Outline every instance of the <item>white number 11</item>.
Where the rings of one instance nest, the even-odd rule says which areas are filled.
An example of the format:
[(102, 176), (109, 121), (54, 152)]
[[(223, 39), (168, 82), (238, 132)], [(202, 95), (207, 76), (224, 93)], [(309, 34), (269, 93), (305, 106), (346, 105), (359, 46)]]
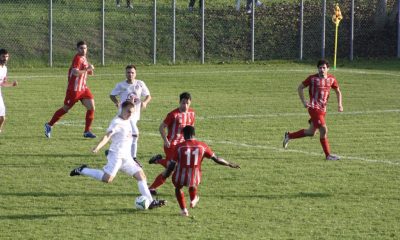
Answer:
[(191, 160), (191, 155), (195, 156), (194, 157), (194, 166), (197, 166), (198, 162), (199, 149), (197, 148), (192, 152), (191, 153), (191, 149), (187, 149), (185, 152), (187, 160), (187, 166), (190, 166)]

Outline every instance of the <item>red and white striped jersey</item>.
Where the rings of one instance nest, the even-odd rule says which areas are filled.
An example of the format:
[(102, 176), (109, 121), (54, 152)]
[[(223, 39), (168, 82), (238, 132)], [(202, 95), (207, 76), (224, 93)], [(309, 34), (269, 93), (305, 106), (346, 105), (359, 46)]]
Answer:
[(195, 113), (193, 109), (189, 108), (187, 112), (180, 112), (178, 108), (169, 113), (166, 117), (163, 122), (167, 125), (168, 131), (167, 139), (169, 140), (172, 146), (174, 146), (178, 144), (179, 143), (184, 141), (182, 129), (187, 125), (194, 126), (195, 120)]
[(87, 87), (86, 83), (87, 77), (87, 72), (83, 73), (78, 76), (73, 75), (72, 73), (72, 69), (85, 70), (89, 65), (87, 61), (86, 57), (76, 54), (73, 60), (71, 67), (69, 68), (68, 75), (68, 90), (73, 91), (84, 91)]
[(175, 186), (185, 186), (189, 187), (196, 186), (201, 182), (201, 167), (202, 161), (204, 157), (209, 158), (213, 157), (215, 155), (211, 149), (206, 143), (191, 139), (192, 140), (187, 140), (181, 143), (176, 146), (174, 154), (172, 160), (176, 161), (177, 163), (172, 179)]
[(327, 78), (319, 77), (318, 73), (313, 75), (310, 75), (307, 79), (302, 82), (303, 85), (309, 88), (309, 92), (310, 100), (307, 106), (310, 108), (316, 109), (322, 111), (322, 112), (326, 112), (326, 107), (329, 97), (330, 93), (330, 89), (333, 88), (335, 89), (339, 87), (338, 83), (336, 79), (333, 75), (329, 74), (328, 73)]

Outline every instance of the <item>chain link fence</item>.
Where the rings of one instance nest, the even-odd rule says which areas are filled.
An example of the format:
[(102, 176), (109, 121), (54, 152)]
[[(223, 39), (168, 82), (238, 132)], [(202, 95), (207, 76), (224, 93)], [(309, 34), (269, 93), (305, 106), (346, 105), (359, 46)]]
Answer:
[[(189, 0), (173, 0), (131, 1), (132, 8), (122, 0), (119, 8), (114, 0), (0, 0), (0, 47), (8, 49), (13, 54), (13, 60), (24, 65), (40, 65), (63, 66), (70, 64), (70, 60), (75, 53), (75, 43), (80, 40), (86, 40), (90, 49), (88, 54), (92, 63), (105, 65), (132, 62), (139, 64), (152, 64), (157, 63), (170, 64), (192, 62), (216, 62), (253, 61), (277, 59), (316, 59), (325, 56), (329, 58), (333, 57), (335, 26), (331, 21), (334, 5), (338, 3), (344, 17), (339, 26), (338, 51), (338, 58), (389, 58), (398, 57), (399, 32), (398, 0), (387, 0), (386, 13), (378, 17), (377, 11), (378, 0), (274, 0), (264, 0), (261, 6), (255, 5), (254, 14), (245, 7), (247, 0), (234, 0), (204, 1), (204, 18), (202, 13), (201, 0), (196, 0), (193, 9), (189, 10)], [(236, 5), (240, 1), (240, 10)]]

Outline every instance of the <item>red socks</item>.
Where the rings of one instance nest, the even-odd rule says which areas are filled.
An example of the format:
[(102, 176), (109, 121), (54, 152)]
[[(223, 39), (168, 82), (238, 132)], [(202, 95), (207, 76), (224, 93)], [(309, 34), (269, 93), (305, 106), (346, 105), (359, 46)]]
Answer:
[(158, 175), (152, 184), (149, 188), (150, 189), (156, 189), (160, 186), (164, 184), (166, 180), (162, 174)]
[(48, 124), (51, 126), (52, 126), (58, 121), (62, 118), (62, 116), (66, 114), (67, 112), (62, 108), (61, 108), (57, 110), (54, 114), (52, 118)]
[(87, 110), (86, 115), (85, 121), (86, 119), (85, 128), (85, 132), (86, 132), (90, 131), (91, 125), (94, 119), (94, 110)]
[(181, 189), (177, 188), (175, 188), (175, 195), (181, 209), (186, 209), (186, 203), (184, 195), (184, 193)]
[(302, 129), (298, 131), (293, 133), (289, 133), (289, 139), (293, 139), (305, 137), (305, 129)]
[(197, 194), (197, 188), (195, 187), (189, 187), (189, 193), (191, 202), (192, 201), (196, 198)]
[(322, 146), (324, 152), (326, 156), (326, 157), (330, 155), (330, 149), (329, 142), (327, 138), (322, 138), (324, 139), (320, 139), (320, 142)]

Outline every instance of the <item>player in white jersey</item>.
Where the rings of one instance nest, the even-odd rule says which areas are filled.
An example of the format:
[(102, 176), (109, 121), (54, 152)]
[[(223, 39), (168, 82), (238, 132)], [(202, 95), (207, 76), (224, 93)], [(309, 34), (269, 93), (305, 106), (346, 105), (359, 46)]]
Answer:
[(130, 148), (132, 141), (132, 130), (129, 119), (135, 110), (135, 105), (129, 101), (122, 102), (120, 114), (112, 120), (108, 128), (106, 133), (98, 144), (93, 148), (92, 152), (96, 153), (111, 140), (111, 144), (107, 158), (108, 161), (103, 170), (90, 168), (86, 165), (82, 165), (79, 167), (74, 169), (70, 172), (70, 176), (76, 176), (81, 175), (88, 176), (100, 181), (107, 183), (112, 182), (119, 170), (120, 170), (137, 179), (139, 191), (142, 195), (147, 197), (151, 203), (149, 208), (159, 207), (165, 205), (166, 201), (164, 200), (154, 200), (151, 195), (147, 185), (146, 174), (145, 176), (143, 169), (132, 159), (130, 152)]
[(110, 98), (115, 105), (120, 110), (120, 103), (126, 101), (132, 101), (135, 105), (135, 111), (130, 118), (132, 129), (132, 133), (133, 139), (131, 147), (131, 153), (132, 157), (136, 160), (139, 131), (137, 125), (137, 123), (140, 119), (141, 110), (146, 108), (151, 99), (150, 91), (144, 82), (136, 79), (136, 66), (132, 64), (125, 67), (125, 71), (126, 75), (126, 80), (123, 81), (116, 84), (115, 88), (111, 91)]
[(12, 82), (12, 83), (7, 81), (7, 69), (6, 64), (9, 58), (9, 54), (7, 50), (5, 49), (0, 49), (0, 131), (1, 133), (5, 120), (5, 116), (6, 110), (2, 96), (1, 89), (3, 87), (14, 87), (18, 85), (17, 81)]

